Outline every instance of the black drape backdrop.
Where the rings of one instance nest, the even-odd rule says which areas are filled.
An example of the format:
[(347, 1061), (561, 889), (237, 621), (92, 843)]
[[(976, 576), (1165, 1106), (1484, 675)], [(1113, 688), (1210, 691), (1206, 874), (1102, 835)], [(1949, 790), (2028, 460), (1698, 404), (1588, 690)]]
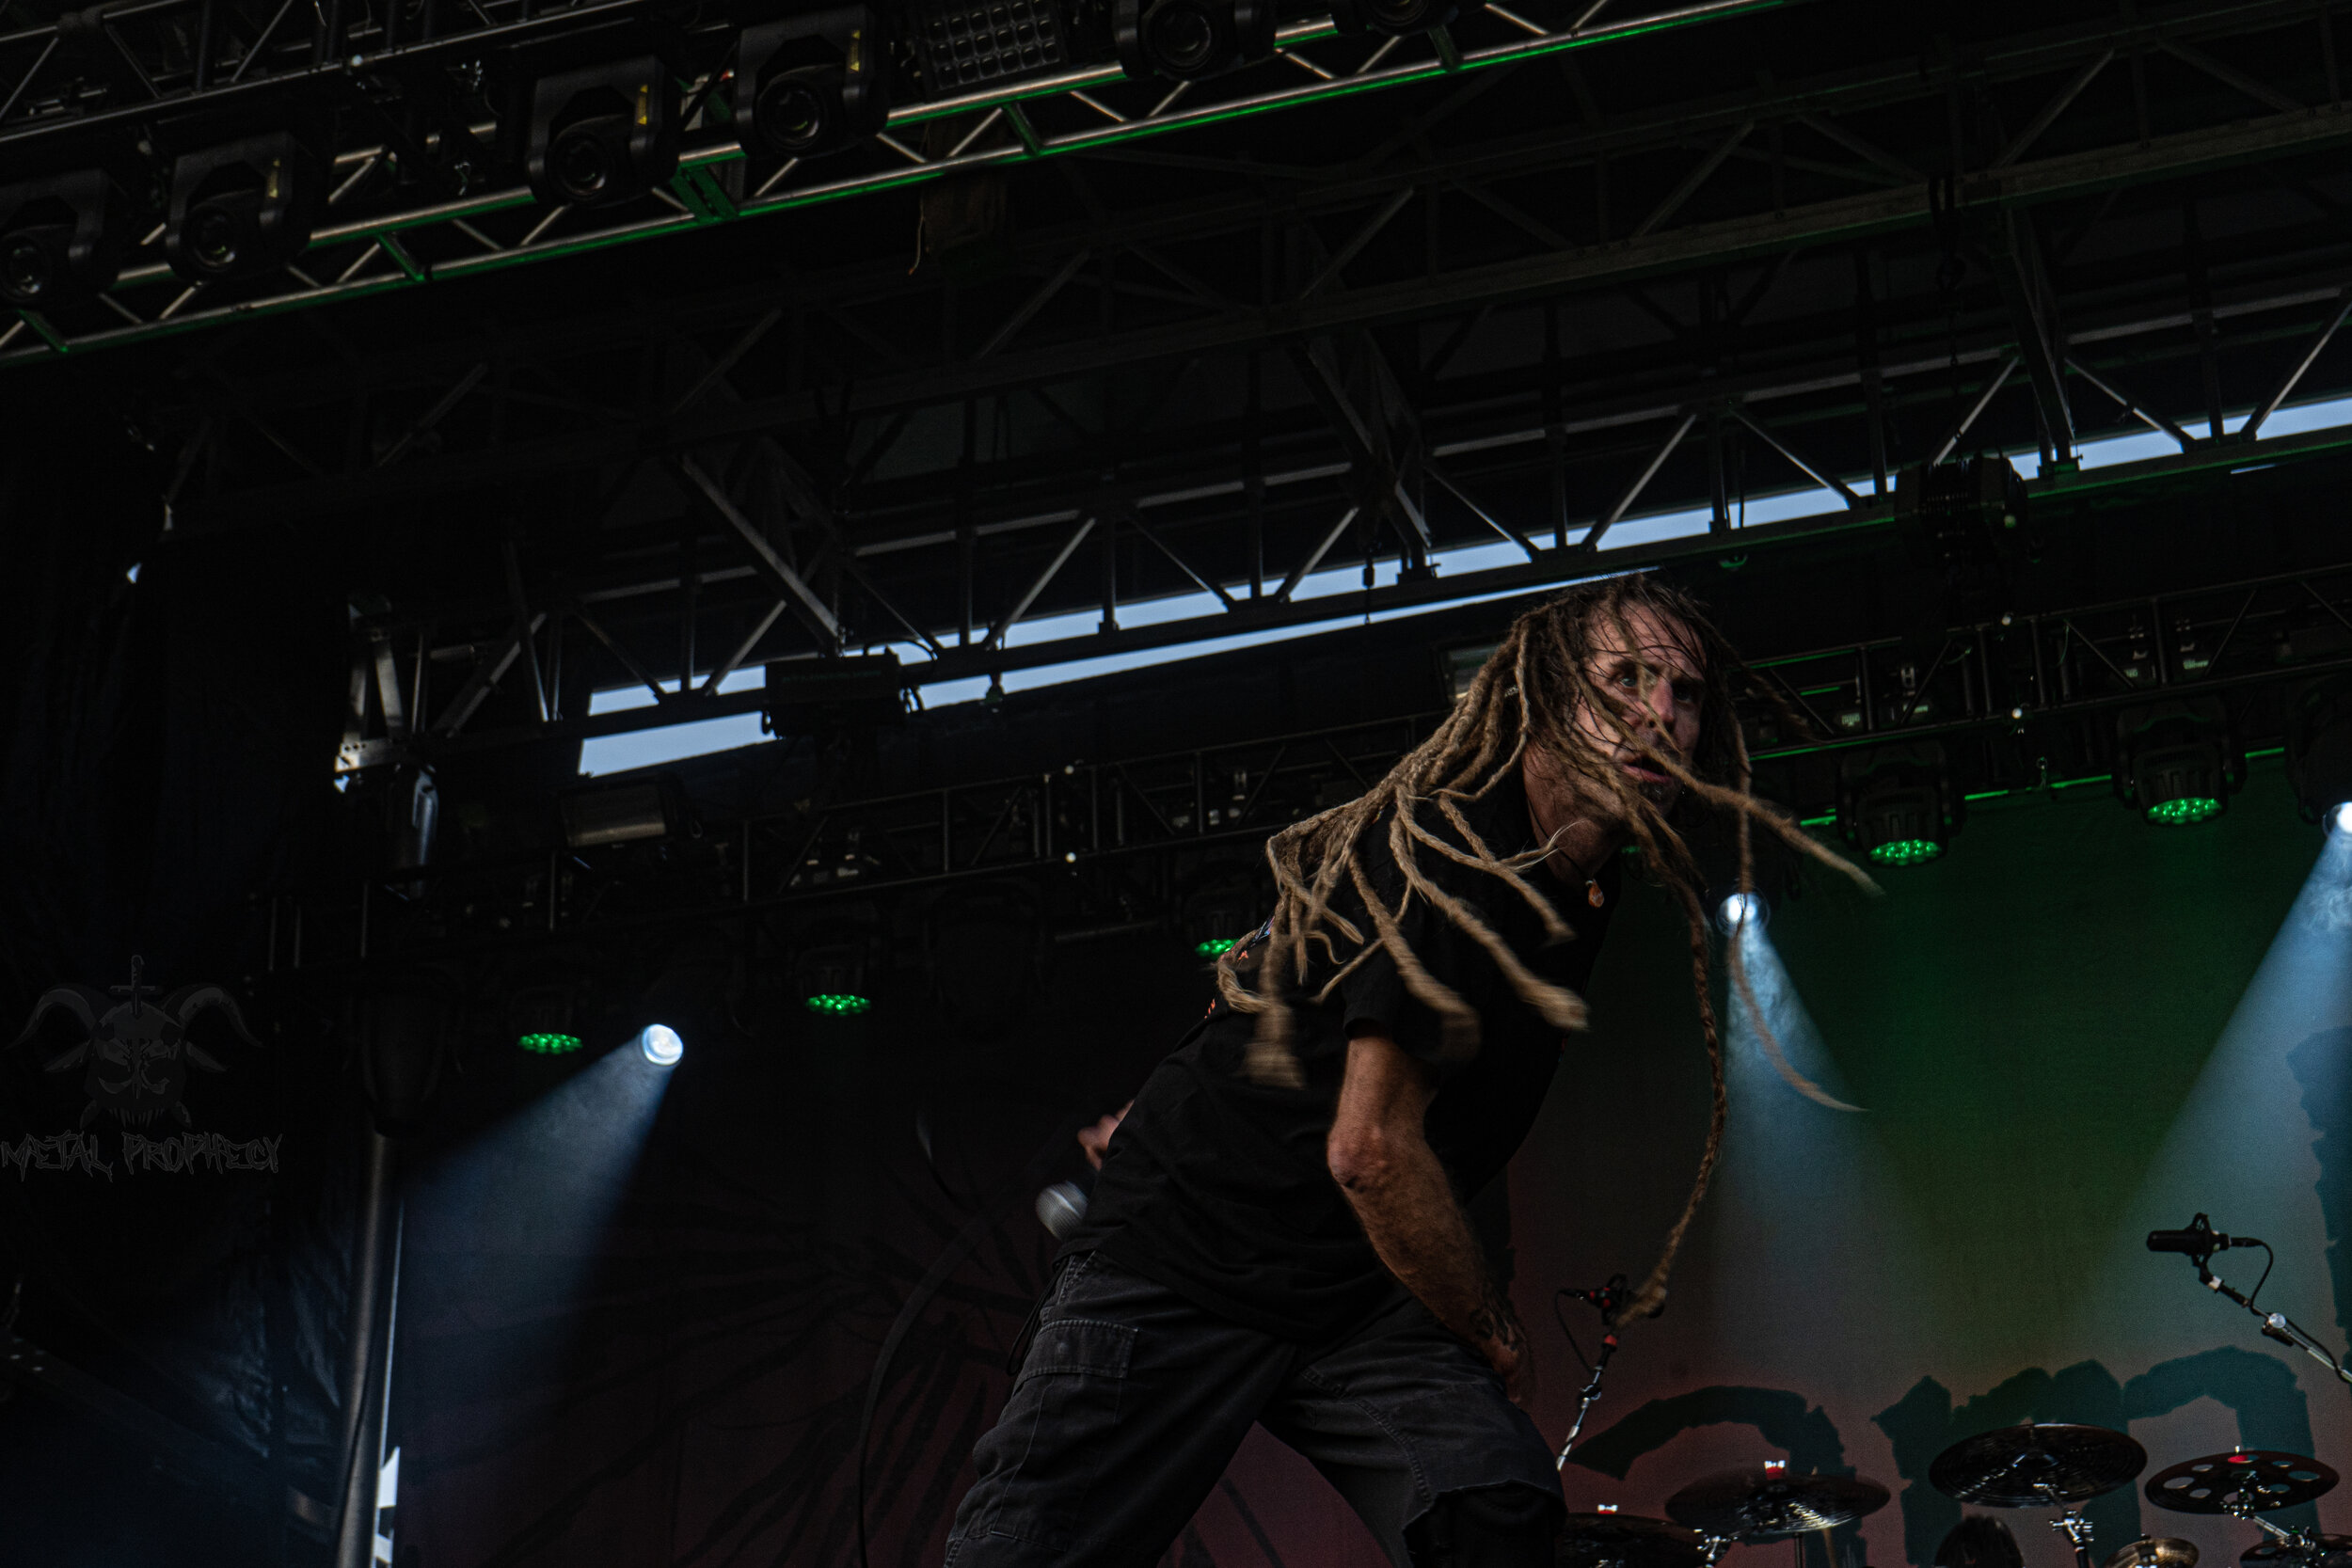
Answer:
[[(330, 845), (340, 816), (329, 771), (339, 733), (346, 614), (338, 571), (317, 538), (287, 531), (188, 538), (167, 531), (167, 473), (135, 431), (101, 404), (12, 408), (0, 462), (0, 1040), (11, 1039), (52, 985), (124, 986), (135, 954), (161, 993), (201, 981), (221, 984), (242, 1004), (254, 1043), (215, 1011), (194, 1021), (190, 1036), (223, 1070), (190, 1067), (180, 1111), (141, 1131), (157, 1139), (187, 1131), (265, 1144), (274, 1170), (134, 1168), (111, 1117), (88, 1120), (83, 1069), (47, 1070), (82, 1035), (62, 1013), (0, 1057), (0, 1147), (18, 1153), (0, 1180), (0, 1259), (16, 1332), (252, 1464), (250, 1494), (147, 1473), (146, 1450), (88, 1423), (20, 1410), (0, 1420), (0, 1518), (13, 1519), (10, 1544), (59, 1564), (123, 1551), (178, 1562), (276, 1549), (282, 1485), (331, 1497), (351, 1175), (340, 1022), (322, 1000), (274, 990), (268, 973), (269, 891), (294, 886)], [(76, 1168), (43, 1170), (27, 1141), (87, 1132), (98, 1159)]]

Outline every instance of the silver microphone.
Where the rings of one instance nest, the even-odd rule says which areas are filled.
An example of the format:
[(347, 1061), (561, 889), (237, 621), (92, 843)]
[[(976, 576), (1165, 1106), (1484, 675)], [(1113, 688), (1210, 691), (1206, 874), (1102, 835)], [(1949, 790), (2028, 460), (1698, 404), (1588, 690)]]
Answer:
[(1085, 1190), (1073, 1181), (1060, 1181), (1040, 1191), (1035, 1201), (1035, 1212), (1040, 1222), (1057, 1242), (1066, 1242), (1076, 1233), (1088, 1212), (1089, 1196)]

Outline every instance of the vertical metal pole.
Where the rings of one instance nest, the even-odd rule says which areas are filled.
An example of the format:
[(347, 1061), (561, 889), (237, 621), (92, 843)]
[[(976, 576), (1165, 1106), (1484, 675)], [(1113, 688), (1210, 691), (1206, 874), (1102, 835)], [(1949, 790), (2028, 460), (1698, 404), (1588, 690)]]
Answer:
[(1561, 379), (1558, 306), (1548, 303), (1545, 312), (1543, 389), (1547, 449), (1549, 469), (1555, 548), (1565, 549), (1567, 542), (1567, 494), (1564, 432), (1561, 427)]
[(1728, 488), (1726, 479), (1726, 433), (1721, 404), (1709, 405), (1707, 420), (1712, 512), (1710, 525), (1711, 532), (1728, 532), (1731, 526)]
[(1105, 508), (1102, 514), (1103, 534), (1101, 545), (1101, 582), (1102, 612), (1098, 630), (1105, 633), (1118, 631), (1117, 606), (1117, 525), (1120, 515), (1115, 509)]
[(375, 1450), (376, 1428), (367, 1420), (373, 1402), (385, 1272), (383, 1265), (384, 1242), (392, 1206), (395, 1151), (392, 1142), (371, 1125), (365, 1134), (365, 1161), (360, 1209), (351, 1269), (351, 1314), (343, 1369), (343, 1483), (334, 1568), (369, 1568), (373, 1556), (375, 1491), (380, 1457)]
[(1262, 357), (1253, 351), (1248, 357), (1245, 431), (1245, 492), (1248, 499), (1250, 522), (1250, 595), (1253, 600), (1263, 597), (1264, 574), (1264, 488), (1260, 440), (1262, 395)]
[(2218, 442), (2224, 436), (2225, 429), (2216, 350), (2216, 334), (2198, 205), (2193, 199), (2183, 205), (2184, 246), (2192, 316), (2206, 401), (2210, 439)]
[(1888, 491), (1889, 470), (1881, 369), (1875, 331), (1875, 302), (1867, 249), (1856, 248), (1854, 260), (1857, 355), (1865, 395), (1873, 468), (1874, 495), (1883, 497)]
[(217, 45), (216, 24), (217, 0), (203, 0), (199, 12), (196, 55), (193, 64), (193, 91), (199, 94), (209, 89), (213, 79), (213, 56)]
[[(543, 695), (550, 721), (562, 719), (562, 670), (565, 611), (558, 607), (548, 613), (548, 649)], [(421, 674), (418, 683), (417, 714), (411, 724), (420, 732), (423, 729)]]
[(961, 595), (960, 645), (969, 646), (973, 640), (975, 587), (974, 581), (976, 536), (971, 517), (973, 475), (977, 432), (977, 404), (968, 398), (962, 404), (962, 446), (956, 489)]
[(679, 539), (679, 578), (682, 594), (679, 631), (679, 695), (691, 693), (695, 681), (696, 635), (700, 581), (697, 543), (700, 524), (690, 517)]

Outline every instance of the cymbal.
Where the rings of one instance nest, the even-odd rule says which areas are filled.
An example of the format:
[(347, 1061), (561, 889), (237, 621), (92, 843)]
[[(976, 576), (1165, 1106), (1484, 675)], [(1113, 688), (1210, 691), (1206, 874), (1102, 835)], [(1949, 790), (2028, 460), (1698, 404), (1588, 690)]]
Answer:
[(1558, 1540), (1557, 1560), (1562, 1568), (1697, 1568), (1706, 1561), (1706, 1547), (1696, 1533), (1665, 1521), (1615, 1513), (1575, 1513), (1568, 1515)]
[(2152, 1538), (2144, 1535), (2107, 1558), (2102, 1568), (2194, 1568), (2200, 1552), (2193, 1543), (2178, 1538)]
[(2339, 1478), (2332, 1469), (2309, 1457), (2280, 1450), (2248, 1449), (2209, 1455), (2177, 1464), (2150, 1478), (2144, 1489), (2148, 1501), (2173, 1512), (2246, 1516), (2293, 1506), (2322, 1497), (2335, 1486)]
[(2094, 1426), (2059, 1423), (2034, 1423), (1999, 1429), (1964, 1439), (1946, 1449), (1931, 1464), (1928, 1479), (1936, 1490), (1965, 1504), (1992, 1507), (2057, 1507), (2080, 1502), (2128, 1484), (2147, 1464), (2146, 1450), (2127, 1434)]
[(1890, 1496), (1884, 1487), (1861, 1478), (1832, 1476), (1792, 1476), (1776, 1469), (1749, 1468), (1718, 1473), (1688, 1485), (1667, 1500), (1666, 1513), (1676, 1521), (1706, 1535), (1751, 1542), (1777, 1539), (1851, 1523), (1885, 1505)]
[(2284, 1543), (2267, 1538), (2240, 1555), (2239, 1562), (2246, 1568), (2352, 1568), (2352, 1535), (2320, 1535), (2312, 1539), (2309, 1544)]

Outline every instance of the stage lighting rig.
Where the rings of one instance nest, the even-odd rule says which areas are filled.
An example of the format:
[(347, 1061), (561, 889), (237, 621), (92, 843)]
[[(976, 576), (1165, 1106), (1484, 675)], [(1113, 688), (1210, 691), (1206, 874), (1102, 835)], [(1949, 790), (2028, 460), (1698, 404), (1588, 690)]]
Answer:
[(1129, 77), (1161, 77), (1185, 82), (1214, 76), (1271, 56), (1276, 47), (1278, 14), (1272, 0), (1114, 0), (1113, 31), (1120, 63)]
[(48, 309), (97, 296), (116, 282), (133, 218), (130, 202), (104, 170), (89, 169), (0, 187), (0, 300), (20, 309)]
[(617, 784), (567, 791), (557, 800), (566, 844), (577, 850), (675, 836), (691, 836), (698, 831), (680, 780), (667, 773)]
[(1760, 893), (1733, 891), (1716, 902), (1715, 916), (1719, 929), (1727, 936), (1734, 935), (1752, 926), (1759, 930), (1769, 923), (1772, 909)]
[(684, 1055), (684, 1041), (679, 1033), (665, 1024), (654, 1023), (646, 1026), (636, 1037), (634, 1042), (649, 1064), (665, 1068), (675, 1066)]
[(902, 724), (905, 719), (905, 682), (895, 652), (877, 655), (777, 660), (765, 665), (763, 721), (769, 732), (776, 735), (835, 734)]
[(2118, 799), (2141, 813), (2148, 821), (2167, 825), (2191, 825), (2217, 816), (2245, 780), (2245, 757), (2219, 700), (2204, 698), (2136, 706), (2118, 716), (2113, 786)]
[(1837, 813), (1839, 830), (1847, 842), (1880, 866), (1920, 864), (1942, 856), (1964, 818), (1964, 801), (1953, 785), (1941, 746), (1930, 742), (1883, 748), (1845, 760), (1840, 768)]
[(1913, 466), (1899, 476), (1896, 500), (1897, 525), (1914, 560), (1942, 577), (1948, 599), (1946, 619), (1954, 623), (1990, 619), (2009, 607), (2025, 564), (2040, 558), (2042, 543), (2029, 511), (2024, 482), (2009, 460), (1996, 454), (1970, 454), (1940, 464)]
[(323, 164), (305, 137), (290, 131), (276, 131), (179, 155), (173, 162), (163, 246), (167, 264), (182, 277), (197, 285), (261, 277), (291, 261), (308, 246), (315, 216), (323, 202)]
[(557, 984), (523, 988), (509, 996), (506, 1022), (520, 1051), (544, 1056), (567, 1055), (580, 1051), (584, 1044), (576, 1017), (577, 1009), (573, 987)]
[(866, 7), (845, 7), (748, 28), (739, 37), (735, 73), (733, 105), (736, 135), (749, 154), (777, 158), (811, 158), (838, 152), (858, 145), (885, 127), (890, 107), (889, 65), (884, 35), (875, 14)]
[(1070, 28), (1058, 0), (916, 0), (909, 13), (923, 88), (932, 98), (1045, 73), (1070, 61)]
[(1431, 31), (1449, 25), (1458, 13), (1453, 0), (1334, 0), (1329, 10), (1333, 24), (1342, 34), (1404, 37)]
[[(2352, 802), (2352, 678), (2337, 677), (2308, 686), (2297, 697), (2290, 716), (2286, 736), (2286, 769), (2305, 821), (2316, 823)], [(2339, 827), (2352, 832), (2352, 821), (2340, 815), (2334, 818)]]
[(524, 177), (534, 198), (543, 203), (595, 208), (614, 206), (642, 198), (675, 173), (679, 145), (679, 93), (675, 77), (659, 54), (647, 49), (620, 57), (545, 71), (528, 82), (527, 139), (523, 160)]
[(855, 1016), (870, 1010), (871, 1003), (867, 983), (869, 950), (866, 942), (857, 942), (813, 946), (797, 955), (792, 965), (793, 986), (809, 1011), (824, 1016)]
[(1199, 958), (1213, 958), (1231, 949), (1257, 927), (1269, 902), (1260, 889), (1254, 867), (1229, 863), (1205, 868), (1184, 897), (1181, 908), (1182, 936), (1186, 946)]

